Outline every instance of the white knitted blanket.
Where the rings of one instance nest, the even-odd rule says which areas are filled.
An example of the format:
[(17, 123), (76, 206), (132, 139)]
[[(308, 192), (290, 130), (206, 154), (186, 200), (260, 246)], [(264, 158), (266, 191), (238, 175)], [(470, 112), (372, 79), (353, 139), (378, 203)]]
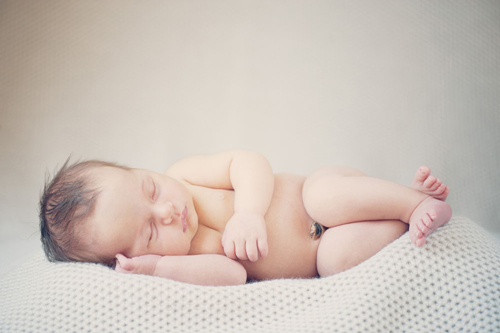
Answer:
[(500, 243), (467, 218), (455, 217), (449, 223), (434, 233), (423, 248), (412, 246), (407, 233), (361, 265), (343, 273), (324, 279), (296, 280), (286, 279), (261, 282), (234, 287), (201, 287), (149, 276), (120, 274), (99, 265), (75, 263), (48, 263), (40, 252), (0, 282), (0, 332), (243, 332), (500, 332)]

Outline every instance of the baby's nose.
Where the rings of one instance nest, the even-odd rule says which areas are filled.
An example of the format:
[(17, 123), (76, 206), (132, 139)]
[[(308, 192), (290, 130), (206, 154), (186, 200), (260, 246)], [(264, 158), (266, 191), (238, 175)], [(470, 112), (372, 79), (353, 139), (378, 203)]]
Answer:
[(160, 220), (163, 224), (170, 224), (172, 221), (173, 209), (173, 205), (170, 201), (158, 206), (156, 208), (156, 215)]

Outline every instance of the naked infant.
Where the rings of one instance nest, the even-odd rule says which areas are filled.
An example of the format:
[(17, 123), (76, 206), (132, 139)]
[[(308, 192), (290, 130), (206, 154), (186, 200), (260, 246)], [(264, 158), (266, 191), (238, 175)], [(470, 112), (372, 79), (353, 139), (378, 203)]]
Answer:
[(411, 187), (368, 176), (354, 168), (335, 166), (322, 168), (305, 177), (288, 174), (274, 174), (267, 159), (259, 153), (243, 151), (230, 151), (216, 154), (188, 157), (174, 164), (163, 174), (141, 169), (133, 169), (102, 161), (87, 161), (70, 165), (66, 163), (46, 186), (40, 202), (40, 211), (42, 242), (48, 259), (52, 261), (72, 261), (95, 262), (113, 266), (119, 272), (155, 275), (183, 282), (204, 285), (223, 285), (242, 284), (249, 280), (263, 280), (279, 278), (307, 278), (328, 276), (352, 268), (367, 259), (408, 230), (411, 241), (418, 247), (423, 246), (428, 235), (451, 219), (451, 208), (445, 201), (450, 189), (429, 173), (429, 167), (419, 167)]

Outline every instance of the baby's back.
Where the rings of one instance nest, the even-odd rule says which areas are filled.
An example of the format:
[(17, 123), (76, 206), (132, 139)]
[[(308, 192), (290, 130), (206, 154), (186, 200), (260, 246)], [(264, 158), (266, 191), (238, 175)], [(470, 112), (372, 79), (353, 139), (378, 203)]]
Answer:
[[(267, 228), (269, 251), (268, 257), (264, 259), (260, 258), (257, 262), (241, 261), (247, 272), (249, 278), (260, 280), (266, 279), (299, 277), (304, 278), (317, 276), (316, 257), (319, 240), (312, 240), (309, 234), (312, 221), (305, 210), (302, 199), (302, 186), (306, 177), (284, 174), (275, 175), (275, 187), (272, 202), (265, 216)], [(190, 188), (198, 215), (199, 223), (199, 230), (192, 243), (192, 254), (203, 253), (223, 253), (220, 241), (225, 225), (234, 212), (234, 191), (224, 190), (217, 190), (194, 186)]]

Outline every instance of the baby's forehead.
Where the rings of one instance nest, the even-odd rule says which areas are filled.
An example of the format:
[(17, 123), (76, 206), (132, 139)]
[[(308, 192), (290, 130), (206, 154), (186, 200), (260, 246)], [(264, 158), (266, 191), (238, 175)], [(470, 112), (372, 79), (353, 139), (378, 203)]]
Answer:
[(99, 238), (108, 236), (112, 237), (123, 232), (118, 226), (125, 221), (132, 219), (140, 215), (143, 201), (143, 185), (142, 178), (132, 170), (126, 170), (118, 168), (107, 167), (97, 171), (95, 178), (99, 193), (96, 199), (93, 215), (90, 220), (96, 233), (99, 234)]
[(141, 180), (133, 170), (126, 170), (114, 167), (104, 167), (99, 170), (96, 170), (92, 178), (95, 182), (95, 185), (99, 192), (99, 195), (97, 199), (98, 203), (101, 202), (106, 205), (112, 205), (116, 203), (122, 204), (121, 200), (130, 196), (128, 195), (141, 190)]
[(134, 175), (136, 169), (123, 169), (119, 167), (109, 166), (102, 166), (91, 170), (90, 177), (90, 182), (99, 192), (108, 191), (118, 188), (126, 186), (137, 181), (137, 179)]

